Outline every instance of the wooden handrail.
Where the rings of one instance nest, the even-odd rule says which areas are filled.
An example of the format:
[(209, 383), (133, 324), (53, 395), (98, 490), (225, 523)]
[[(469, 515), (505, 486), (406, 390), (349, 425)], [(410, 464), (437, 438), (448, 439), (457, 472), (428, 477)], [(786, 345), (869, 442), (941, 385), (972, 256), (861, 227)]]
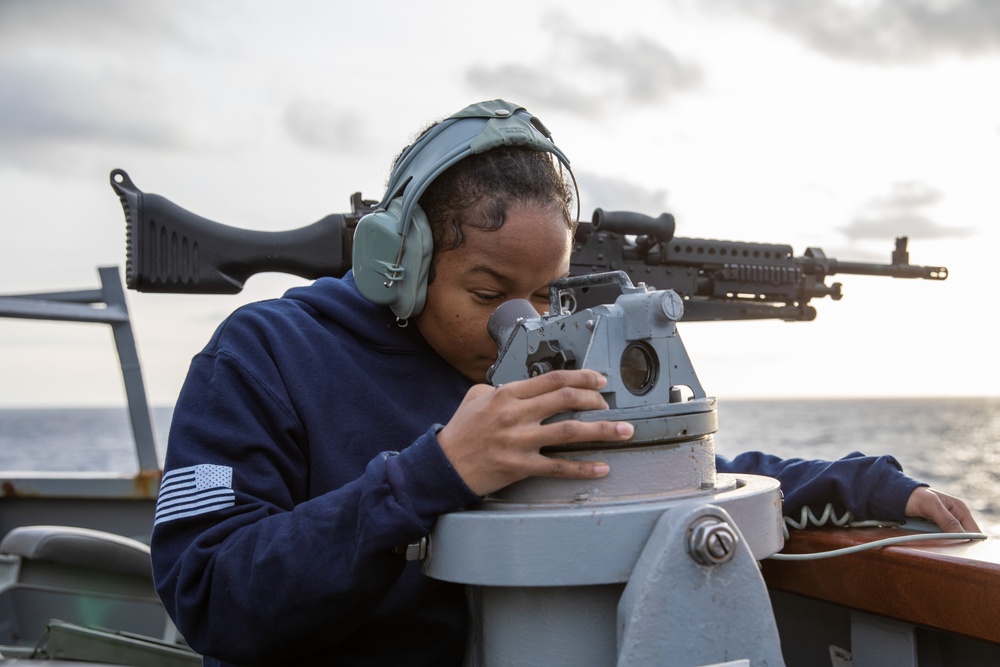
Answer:
[[(919, 625), (955, 633), (1000, 644), (1000, 540), (995, 538), (982, 541), (935, 541), (891, 546), (820, 560), (796, 561), (765, 560), (762, 565), (764, 578), (770, 588), (821, 600)], [(890, 528), (814, 529), (793, 532), (784, 549), (783, 553), (812, 553), (832, 550), (905, 534), (905, 530)]]

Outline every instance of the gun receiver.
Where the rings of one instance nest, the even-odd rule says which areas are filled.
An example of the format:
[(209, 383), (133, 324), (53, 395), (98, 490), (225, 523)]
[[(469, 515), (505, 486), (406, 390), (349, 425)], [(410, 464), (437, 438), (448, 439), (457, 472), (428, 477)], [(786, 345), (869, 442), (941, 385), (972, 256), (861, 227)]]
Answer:
[[(684, 301), (685, 321), (756, 319), (813, 320), (817, 313), (808, 301), (827, 296), (837, 301), (842, 297), (841, 283), (826, 284), (826, 278), (837, 273), (944, 280), (948, 272), (945, 267), (910, 265), (906, 237), (897, 238), (890, 264), (846, 262), (827, 257), (820, 248), (808, 248), (802, 257), (795, 257), (790, 245), (674, 237), (675, 218), (667, 212), (655, 218), (634, 212), (612, 212), (596, 209), (591, 222), (580, 222), (575, 236), (570, 271), (571, 276), (623, 271), (633, 283), (644, 283), (658, 290), (674, 290)], [(351, 268), (354, 229), (361, 217), (372, 211), (376, 203), (353, 193), (350, 213), (331, 214), (308, 226), (287, 231), (265, 232), (235, 228), (198, 216), (161, 196), (140, 191), (122, 169), (111, 171), (111, 185), (119, 197), (126, 217), (126, 285), (132, 290), (156, 293), (237, 294), (251, 275), (269, 271), (287, 273), (309, 279), (327, 276), (340, 277)], [(596, 284), (574, 291), (574, 303), (561, 305), (564, 313), (615, 302), (622, 290), (616, 285)]]
[[(838, 301), (842, 296), (842, 283), (826, 284), (826, 277), (837, 274), (854, 274), (901, 278), (946, 279), (948, 271), (946, 267), (910, 265), (906, 237), (898, 237), (889, 264), (847, 262), (828, 258), (820, 248), (808, 248), (803, 256), (795, 257), (791, 245), (674, 237), (674, 218), (667, 213), (655, 218), (631, 212), (612, 212), (596, 209), (591, 223), (580, 223), (575, 239), (570, 272), (574, 276), (622, 269), (635, 283), (644, 282), (661, 290), (672, 289), (685, 299), (685, 321), (748, 319), (776, 319), (806, 321), (814, 320), (817, 312), (809, 303), (810, 299), (828, 297)], [(576, 306), (585, 308), (613, 301), (617, 294), (615, 289), (596, 289)]]

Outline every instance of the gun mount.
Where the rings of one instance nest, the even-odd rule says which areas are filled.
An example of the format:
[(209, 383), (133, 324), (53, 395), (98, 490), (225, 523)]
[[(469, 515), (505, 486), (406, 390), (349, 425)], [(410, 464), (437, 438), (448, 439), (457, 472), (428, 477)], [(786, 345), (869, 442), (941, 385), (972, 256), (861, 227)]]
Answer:
[[(552, 303), (575, 303), (574, 294), (595, 285), (610, 286), (620, 291), (613, 303), (572, 311), (553, 308), (554, 314), (539, 316), (529, 301), (510, 300), (495, 310), (488, 327), (501, 352), (486, 376), (494, 386), (561, 369), (592, 369), (608, 378), (602, 393), (609, 409), (567, 413), (552, 418), (553, 423), (562, 419), (628, 421), (636, 428), (627, 448), (633, 453), (642, 448), (641, 465), (621, 476), (626, 488), (609, 489), (599, 482), (585, 492), (591, 497), (650, 494), (667, 486), (692, 492), (716, 487), (712, 435), (717, 430), (716, 399), (706, 396), (675, 326), (683, 314), (683, 304), (676, 292), (632, 285), (623, 272), (559, 279), (550, 289)], [(580, 490), (573, 485), (529, 479), (501, 490), (502, 497), (571, 501)], [(564, 453), (604, 450), (602, 456), (608, 457), (608, 443), (578, 443), (545, 448), (542, 453)], [(547, 493), (572, 486), (573, 492), (554, 496)], [(661, 450), (661, 456), (647, 456), (654, 449)], [(546, 490), (542, 497), (528, 488)]]
[[(685, 321), (756, 319), (813, 320), (817, 313), (810, 300), (827, 297), (837, 301), (843, 296), (841, 283), (827, 284), (827, 278), (838, 273), (935, 280), (947, 279), (947, 267), (910, 265), (906, 237), (898, 237), (889, 265), (839, 261), (813, 246), (796, 258), (790, 245), (675, 237), (675, 218), (666, 212), (655, 219), (640, 213), (596, 210), (590, 222), (580, 221), (575, 237), (570, 274), (576, 276), (622, 270), (632, 281), (674, 291), (684, 302)], [(326, 276), (340, 277), (351, 268), (354, 229), (361, 217), (372, 211), (376, 203), (354, 192), (349, 213), (331, 214), (305, 227), (277, 232), (252, 231), (218, 223), (197, 215), (163, 197), (142, 192), (122, 169), (111, 171), (111, 185), (120, 199), (126, 219), (126, 287), (143, 293), (234, 294), (241, 291), (247, 278), (259, 272), (283, 272), (310, 279)], [(591, 285), (575, 291), (576, 307), (583, 308), (613, 302), (617, 296), (614, 285)]]
[[(428, 576), (468, 586), (471, 633), (465, 664), (487, 666), (530, 663), (646, 667), (670, 658), (671, 664), (709, 665), (740, 657), (754, 664), (783, 665), (774, 619), (756, 561), (782, 549), (779, 484), (758, 476), (718, 474), (715, 465), (716, 399), (706, 396), (676, 329), (685, 307), (676, 292), (633, 285), (623, 271), (561, 279), (550, 287), (551, 314), (539, 316), (529, 301), (511, 300), (496, 309), (488, 326), (501, 351), (488, 376), (494, 386), (565, 368), (588, 368), (604, 374), (609, 381), (602, 391), (609, 409), (558, 414), (550, 419), (627, 420), (635, 426), (635, 437), (624, 443), (576, 443), (542, 449), (561, 458), (607, 462), (612, 472), (600, 479), (528, 478), (495, 492), (478, 505), (439, 517), (423, 549), (411, 548)], [(618, 293), (613, 303), (569, 310), (595, 287)], [(705, 628), (727, 628), (710, 642), (691, 641)]]

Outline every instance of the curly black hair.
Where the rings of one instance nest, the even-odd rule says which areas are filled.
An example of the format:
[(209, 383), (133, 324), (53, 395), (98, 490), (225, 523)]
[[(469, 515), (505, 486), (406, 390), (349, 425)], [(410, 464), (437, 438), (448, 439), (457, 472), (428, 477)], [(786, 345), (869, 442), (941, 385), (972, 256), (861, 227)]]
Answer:
[(575, 229), (576, 221), (570, 212), (574, 192), (567, 182), (567, 175), (550, 153), (521, 146), (501, 146), (463, 159), (438, 176), (422, 194), (419, 204), (428, 218), (436, 251), (455, 249), (464, 243), (463, 227), (469, 226), (489, 231), (498, 229), (505, 223), (509, 209), (515, 205), (531, 205), (560, 210), (570, 229)]

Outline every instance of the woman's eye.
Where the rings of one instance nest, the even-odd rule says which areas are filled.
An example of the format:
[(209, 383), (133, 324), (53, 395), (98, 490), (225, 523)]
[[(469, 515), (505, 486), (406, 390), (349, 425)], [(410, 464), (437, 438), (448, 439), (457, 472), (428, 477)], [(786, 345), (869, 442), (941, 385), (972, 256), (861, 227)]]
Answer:
[(503, 296), (497, 293), (487, 292), (474, 292), (474, 295), (479, 299), (485, 302), (492, 302), (501, 299)]

